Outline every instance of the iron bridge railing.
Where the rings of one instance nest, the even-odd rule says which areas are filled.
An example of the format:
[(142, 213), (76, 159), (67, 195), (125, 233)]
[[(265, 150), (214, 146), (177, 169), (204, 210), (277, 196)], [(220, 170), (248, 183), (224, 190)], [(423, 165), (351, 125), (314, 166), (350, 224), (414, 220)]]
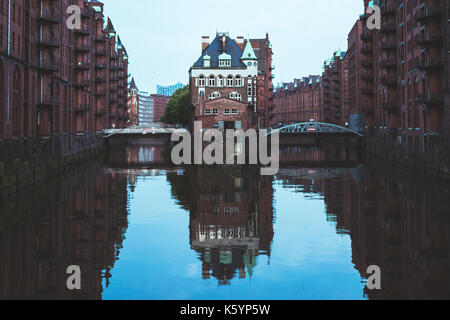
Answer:
[(271, 135), (275, 132), (279, 132), (281, 134), (303, 134), (307, 135), (316, 134), (336, 134), (345, 135), (350, 134), (355, 135), (359, 137), (364, 137), (361, 133), (344, 127), (332, 124), (327, 123), (313, 122), (307, 122), (305, 123), (299, 123), (286, 126), (281, 128), (275, 129), (269, 129), (267, 135)]

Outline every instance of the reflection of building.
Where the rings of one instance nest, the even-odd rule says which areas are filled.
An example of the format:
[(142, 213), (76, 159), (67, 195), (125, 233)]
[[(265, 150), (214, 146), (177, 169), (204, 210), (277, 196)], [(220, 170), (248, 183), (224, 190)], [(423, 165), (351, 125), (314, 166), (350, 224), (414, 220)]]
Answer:
[(372, 265), (380, 266), (382, 274), (382, 290), (378, 291), (365, 290), (365, 294), (371, 299), (448, 299), (450, 295), (450, 279), (448, 272), (450, 265), (450, 240), (448, 233), (450, 222), (448, 211), (450, 204), (448, 186), (441, 185), (435, 181), (386, 168), (383, 164), (369, 162), (367, 171), (360, 168), (346, 169), (338, 175), (339, 171), (322, 168), (307, 170), (282, 170), (278, 178), (288, 187), (308, 195), (316, 194), (324, 199), (326, 210), (326, 219), (336, 227), (336, 231), (341, 234), (349, 234), (352, 240), (353, 263), (363, 279), (368, 277), (367, 268)]
[(187, 171), (189, 183), (190, 219), (190, 240), (192, 248), (199, 253), (203, 264), (203, 278), (207, 279), (212, 276), (218, 279), (221, 284), (226, 284), (238, 274), (240, 278), (245, 278), (247, 274), (251, 277), (259, 255), (265, 255), (270, 256), (273, 233), (273, 204), (272, 177), (259, 177), (259, 168), (239, 168), (231, 169), (193, 168)]
[(177, 84), (169, 86), (162, 86), (158, 85), (157, 88), (157, 93), (158, 95), (171, 97), (176, 91), (184, 87), (185, 86), (181, 83), (177, 83)]
[[(118, 175), (114, 176), (103, 172), (101, 167), (97, 166), (63, 181), (57, 180), (46, 181), (45, 188), (36, 188), (34, 193), (19, 194), (21, 201), (14, 199), (2, 200), (0, 210), (0, 273), (2, 277), (0, 284), (0, 299), (102, 299), (103, 284), (109, 285), (112, 270), (122, 247), (123, 236), (127, 228), (127, 184), (126, 177)], [(72, 265), (80, 266), (82, 274), (82, 291), (68, 291), (66, 284), (67, 279), (66, 268)]]

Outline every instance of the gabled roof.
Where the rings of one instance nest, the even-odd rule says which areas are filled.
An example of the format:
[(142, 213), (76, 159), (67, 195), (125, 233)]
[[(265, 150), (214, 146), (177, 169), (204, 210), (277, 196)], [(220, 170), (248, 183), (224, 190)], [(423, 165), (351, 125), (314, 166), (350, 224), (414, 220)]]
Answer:
[(257, 58), (253, 48), (250, 42), (250, 40), (247, 41), (247, 42), (243, 53), (241, 59), (256, 60), (258, 60), (258, 58)]
[(203, 68), (204, 66), (203, 62), (205, 54), (206, 55), (210, 56), (211, 60), (210, 68), (219, 68), (219, 56), (224, 53), (228, 54), (231, 58), (231, 67), (236, 68), (245, 68), (246, 66), (242, 63), (241, 58), (243, 53), (239, 46), (229, 36), (225, 36), (226, 38), (226, 45), (223, 49), (222, 36), (217, 35), (210, 45), (204, 50), (200, 58), (196, 62), (193, 66), (193, 68)]

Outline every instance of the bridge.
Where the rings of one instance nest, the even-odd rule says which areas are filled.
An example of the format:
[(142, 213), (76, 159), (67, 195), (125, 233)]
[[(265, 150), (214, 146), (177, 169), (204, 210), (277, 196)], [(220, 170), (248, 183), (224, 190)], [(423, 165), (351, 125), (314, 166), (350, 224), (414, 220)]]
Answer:
[(349, 136), (364, 137), (361, 133), (344, 127), (332, 124), (327, 123), (315, 122), (307, 122), (301, 123), (293, 124), (276, 129), (270, 129), (267, 135), (271, 135), (276, 132), (287, 135), (304, 135), (313, 136), (320, 135)]
[(107, 129), (103, 131), (103, 138), (107, 139), (116, 136), (161, 136), (170, 135), (178, 129), (173, 128), (169, 128), (150, 126), (143, 126), (139, 127), (133, 127), (122, 129)]

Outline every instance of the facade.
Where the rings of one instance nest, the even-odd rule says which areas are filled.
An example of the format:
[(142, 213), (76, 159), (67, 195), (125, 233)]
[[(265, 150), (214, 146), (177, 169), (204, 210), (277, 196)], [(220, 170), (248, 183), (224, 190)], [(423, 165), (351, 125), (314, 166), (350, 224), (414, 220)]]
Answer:
[(138, 94), (139, 114), (139, 125), (150, 125), (161, 121), (161, 118), (164, 113), (168, 103), (170, 101), (170, 97), (163, 95), (146, 95), (142, 93)]
[(339, 50), (333, 53), (333, 57), (324, 63), (323, 84), (323, 110), (322, 114), (323, 118), (323, 122), (344, 126), (348, 126), (349, 113), (348, 106), (348, 61), (346, 58), (346, 53)]
[(158, 95), (171, 97), (176, 91), (184, 87), (185, 86), (181, 83), (177, 83), (177, 84), (169, 86), (162, 86), (158, 85), (157, 88), (157, 93)]
[(139, 123), (139, 108), (138, 89), (135, 82), (134, 78), (132, 78), (128, 91), (128, 99), (127, 103), (128, 109), (128, 124), (127, 122), (128, 127), (133, 126), (137, 126)]
[[(426, 162), (439, 171), (450, 172), (449, 153), (449, 53), (449, 34), (448, 30), (449, 6), (448, 1), (431, 0), (418, 1), (383, 0), (381, 1), (364, 1), (366, 11), (369, 6), (379, 5), (382, 13), (381, 30), (369, 30), (366, 25), (368, 15), (362, 15), (360, 19), (362, 23), (362, 53), (365, 58), (361, 62), (363, 69), (363, 83), (357, 84), (352, 76), (348, 86), (357, 88), (366, 97), (365, 109), (359, 110), (364, 118), (366, 135), (380, 141), (379, 148), (390, 148), (389, 153), (404, 156), (418, 163)], [(378, 147), (373, 142), (371, 146)]]
[(295, 79), (293, 83), (285, 83), (275, 91), (273, 101), (274, 108), (271, 126), (275, 126), (283, 124), (300, 123), (314, 121), (320, 122), (322, 119), (323, 89), (321, 76), (315, 75), (311, 75), (308, 77), (304, 77), (301, 79)]
[[(259, 46), (259, 58), (256, 54), (252, 44), (252, 40), (244, 40), (243, 36), (234, 40), (230, 38), (228, 33), (217, 33), (216, 37), (210, 44), (209, 37), (203, 37), (201, 56), (189, 71), (190, 77), (190, 92), (193, 109), (192, 121), (201, 121), (204, 128), (237, 129), (259, 128), (264, 125), (269, 109), (269, 98), (271, 94), (271, 64), (271, 51), (268, 38), (264, 41), (254, 40)], [(263, 65), (259, 65), (262, 61)]]
[[(105, 128), (121, 128), (126, 126), (128, 62), (128, 55), (110, 20), (103, 15), (103, 4), (98, 1), (67, 0), (9, 1), (2, 0), (0, 5), (0, 161), (8, 173), (14, 166), (12, 162), (18, 159), (21, 165), (29, 163), (32, 157), (45, 159), (51, 155), (57, 158), (65, 158), (101, 146), (101, 130)], [(72, 30), (67, 27), (66, 20), (70, 16), (65, 13), (69, 5), (78, 5), (81, 9), (81, 27)]]

